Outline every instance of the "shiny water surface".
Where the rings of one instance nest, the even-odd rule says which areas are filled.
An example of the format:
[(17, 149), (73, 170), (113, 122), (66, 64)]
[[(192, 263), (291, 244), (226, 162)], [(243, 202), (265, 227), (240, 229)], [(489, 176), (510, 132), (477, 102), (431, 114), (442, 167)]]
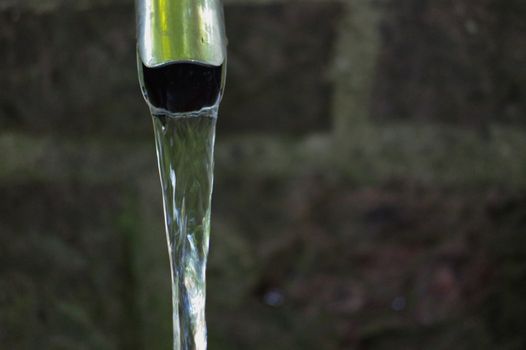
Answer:
[(213, 157), (217, 108), (205, 108), (199, 112), (177, 114), (159, 113), (152, 113), (159, 170), (162, 188), (166, 231), (171, 266), (174, 338), (174, 350), (205, 349), (207, 345), (205, 311), (206, 286), (205, 273), (209, 245), (211, 202), (213, 182)]

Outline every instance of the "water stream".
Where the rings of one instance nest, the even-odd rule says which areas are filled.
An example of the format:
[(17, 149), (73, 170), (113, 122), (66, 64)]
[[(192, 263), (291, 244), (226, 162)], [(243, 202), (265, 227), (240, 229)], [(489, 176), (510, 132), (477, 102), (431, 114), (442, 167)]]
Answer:
[(173, 330), (174, 350), (206, 350), (207, 342), (205, 311), (206, 287), (205, 277), (210, 231), (211, 199), (213, 184), (213, 157), (217, 112), (222, 93), (226, 71), (224, 66), (212, 66), (186, 62), (179, 62), (152, 68), (147, 67), (138, 61), (139, 77), (142, 91), (151, 113), (153, 122), (157, 155), (163, 198), (165, 225), (171, 269), (173, 316)]
[(213, 156), (217, 107), (203, 109), (199, 112), (172, 114), (152, 114), (159, 170), (162, 186), (165, 223), (171, 267), (174, 340), (174, 350), (206, 349), (205, 297), (206, 293), (205, 274), (209, 242), (212, 186), (213, 188)]

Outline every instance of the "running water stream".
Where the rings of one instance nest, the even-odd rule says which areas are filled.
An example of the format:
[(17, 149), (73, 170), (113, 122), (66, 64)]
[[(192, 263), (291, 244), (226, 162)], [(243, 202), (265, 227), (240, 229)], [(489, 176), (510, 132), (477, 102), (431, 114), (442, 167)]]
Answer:
[(174, 349), (206, 349), (205, 297), (206, 293), (205, 275), (210, 228), (210, 208), (213, 180), (213, 155), (216, 118), (216, 109), (206, 109), (196, 113), (176, 115), (152, 115), (153, 120), (160, 177), (162, 186), (165, 221), (171, 267), (174, 335)]
[(205, 350), (207, 346), (205, 311), (206, 287), (205, 277), (210, 231), (211, 200), (213, 184), (213, 156), (218, 105), (220, 100), (224, 81), (224, 66), (211, 66), (189, 63), (176, 63), (154, 68), (139, 65), (139, 73), (142, 91), (151, 111), (154, 129), (158, 164), (162, 190), (166, 233), (170, 260), (172, 285), (173, 322), (174, 350)]

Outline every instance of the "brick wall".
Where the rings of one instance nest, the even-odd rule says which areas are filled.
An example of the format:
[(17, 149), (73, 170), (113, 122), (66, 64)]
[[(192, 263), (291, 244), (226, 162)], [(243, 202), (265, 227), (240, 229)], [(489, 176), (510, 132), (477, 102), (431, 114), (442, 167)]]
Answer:
[[(524, 132), (526, 53), (520, 44), (524, 33), (525, 8), (521, 1), (372, 1), (225, 0), (229, 50), (228, 84), (219, 119), (216, 152), (216, 175), (208, 293), (209, 344), (212, 349), (419, 349), (522, 348), (524, 273), (525, 259), (520, 250), (526, 210), (526, 140)], [(0, 347), (19, 349), (168, 349), (171, 339), (169, 279), (151, 123), (136, 82), (133, 1), (118, 0), (65, 1), (0, 1), (0, 86)]]

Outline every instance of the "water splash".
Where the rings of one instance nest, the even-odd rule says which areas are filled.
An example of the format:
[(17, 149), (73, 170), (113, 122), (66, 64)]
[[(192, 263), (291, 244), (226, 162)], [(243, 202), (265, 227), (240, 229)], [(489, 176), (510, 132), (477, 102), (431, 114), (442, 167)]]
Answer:
[(206, 289), (205, 274), (209, 245), (211, 202), (213, 183), (213, 156), (217, 115), (217, 107), (190, 113), (174, 114), (152, 111), (158, 163), (162, 189), (166, 231), (171, 269), (174, 337), (174, 350), (205, 350), (207, 345), (205, 310)]

